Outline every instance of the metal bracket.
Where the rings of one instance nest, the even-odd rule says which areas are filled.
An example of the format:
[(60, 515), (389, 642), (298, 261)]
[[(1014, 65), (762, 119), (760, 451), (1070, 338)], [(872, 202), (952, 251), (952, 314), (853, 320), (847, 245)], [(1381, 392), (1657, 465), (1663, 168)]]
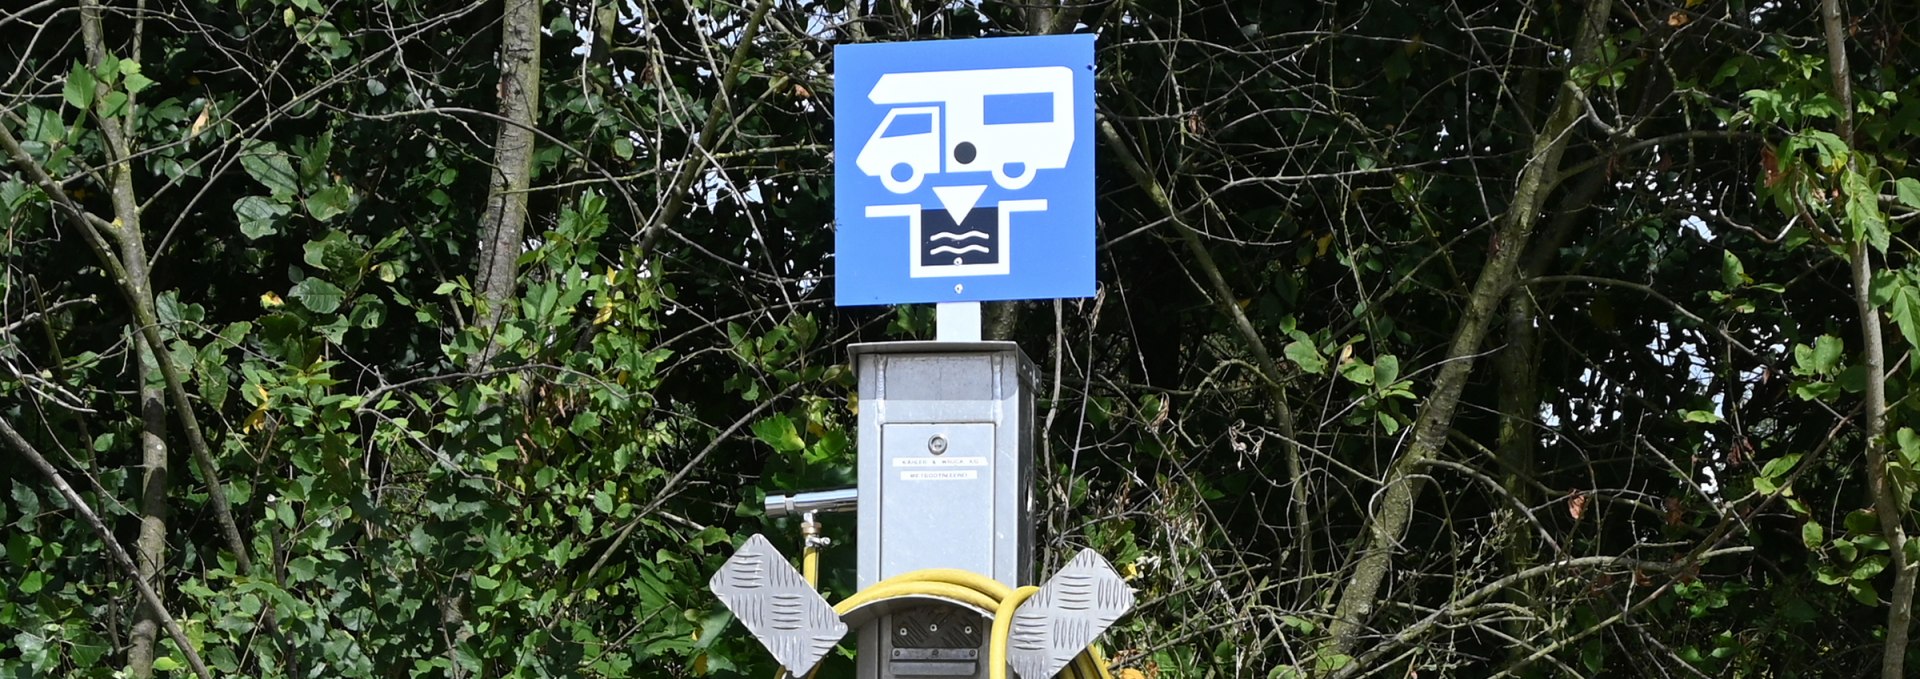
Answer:
[(757, 534), (749, 538), (710, 580), (710, 589), (793, 676), (804, 676), (845, 636), (848, 628), (829, 604), (764, 536)]
[(1135, 604), (1134, 592), (1105, 559), (1092, 549), (1084, 549), (1015, 611), (1008, 647), (1008, 662), (1023, 679), (1046, 679), (1054, 676)]

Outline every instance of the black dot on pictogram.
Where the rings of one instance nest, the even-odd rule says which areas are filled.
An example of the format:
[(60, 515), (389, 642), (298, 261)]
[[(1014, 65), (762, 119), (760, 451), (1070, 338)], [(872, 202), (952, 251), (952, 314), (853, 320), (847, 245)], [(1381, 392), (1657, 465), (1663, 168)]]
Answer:
[(965, 164), (971, 163), (975, 159), (977, 154), (975, 146), (968, 142), (960, 142), (953, 150), (954, 158), (958, 163)]

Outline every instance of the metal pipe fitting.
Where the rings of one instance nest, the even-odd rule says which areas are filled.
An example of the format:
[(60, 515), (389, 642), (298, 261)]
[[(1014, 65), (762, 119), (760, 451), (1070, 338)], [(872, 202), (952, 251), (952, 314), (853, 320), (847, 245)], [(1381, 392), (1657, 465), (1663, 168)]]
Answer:
[(837, 489), (790, 493), (768, 494), (764, 502), (764, 509), (767, 516), (773, 518), (806, 513), (822, 513), (853, 512), (858, 506), (858, 488), (841, 488)]

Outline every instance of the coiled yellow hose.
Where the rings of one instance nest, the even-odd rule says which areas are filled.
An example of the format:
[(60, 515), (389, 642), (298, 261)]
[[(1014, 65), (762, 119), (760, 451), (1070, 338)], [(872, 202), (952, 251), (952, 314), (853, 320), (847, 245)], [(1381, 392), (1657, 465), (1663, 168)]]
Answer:
[[(1014, 589), (988, 577), (957, 569), (923, 569), (884, 580), (835, 605), (836, 613), (843, 615), (868, 604), (900, 597), (932, 597), (944, 599), (994, 613), (989, 643), (988, 664), (990, 679), (1007, 679), (1008, 643), (1014, 611), (1040, 588), (1030, 586)], [(1090, 646), (1057, 675), (1064, 679), (1113, 679), (1097, 648)]]
[[(836, 613), (843, 616), (865, 605), (900, 597), (934, 597), (993, 612), (988, 658), (989, 679), (1007, 679), (1008, 642), (1015, 610), (1040, 588), (1029, 586), (1015, 589), (980, 574), (958, 569), (923, 569), (887, 579), (842, 601), (834, 607)], [(1064, 679), (1113, 679), (1097, 646), (1090, 646), (1056, 676)], [(818, 587), (819, 553), (817, 548), (809, 546), (803, 551), (802, 575), (809, 584)], [(787, 672), (783, 667), (776, 675), (776, 679), (787, 679)], [(816, 679), (819, 670), (816, 666), (807, 679)]]

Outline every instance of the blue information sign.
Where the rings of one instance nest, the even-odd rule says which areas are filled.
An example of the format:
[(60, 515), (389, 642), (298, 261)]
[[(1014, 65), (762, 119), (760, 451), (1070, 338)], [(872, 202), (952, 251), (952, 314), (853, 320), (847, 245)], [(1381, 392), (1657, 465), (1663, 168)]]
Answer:
[(1093, 35), (1069, 35), (846, 45), (835, 48), (836, 303), (843, 306), (925, 302), (956, 302), (1091, 296), (1094, 292)]

